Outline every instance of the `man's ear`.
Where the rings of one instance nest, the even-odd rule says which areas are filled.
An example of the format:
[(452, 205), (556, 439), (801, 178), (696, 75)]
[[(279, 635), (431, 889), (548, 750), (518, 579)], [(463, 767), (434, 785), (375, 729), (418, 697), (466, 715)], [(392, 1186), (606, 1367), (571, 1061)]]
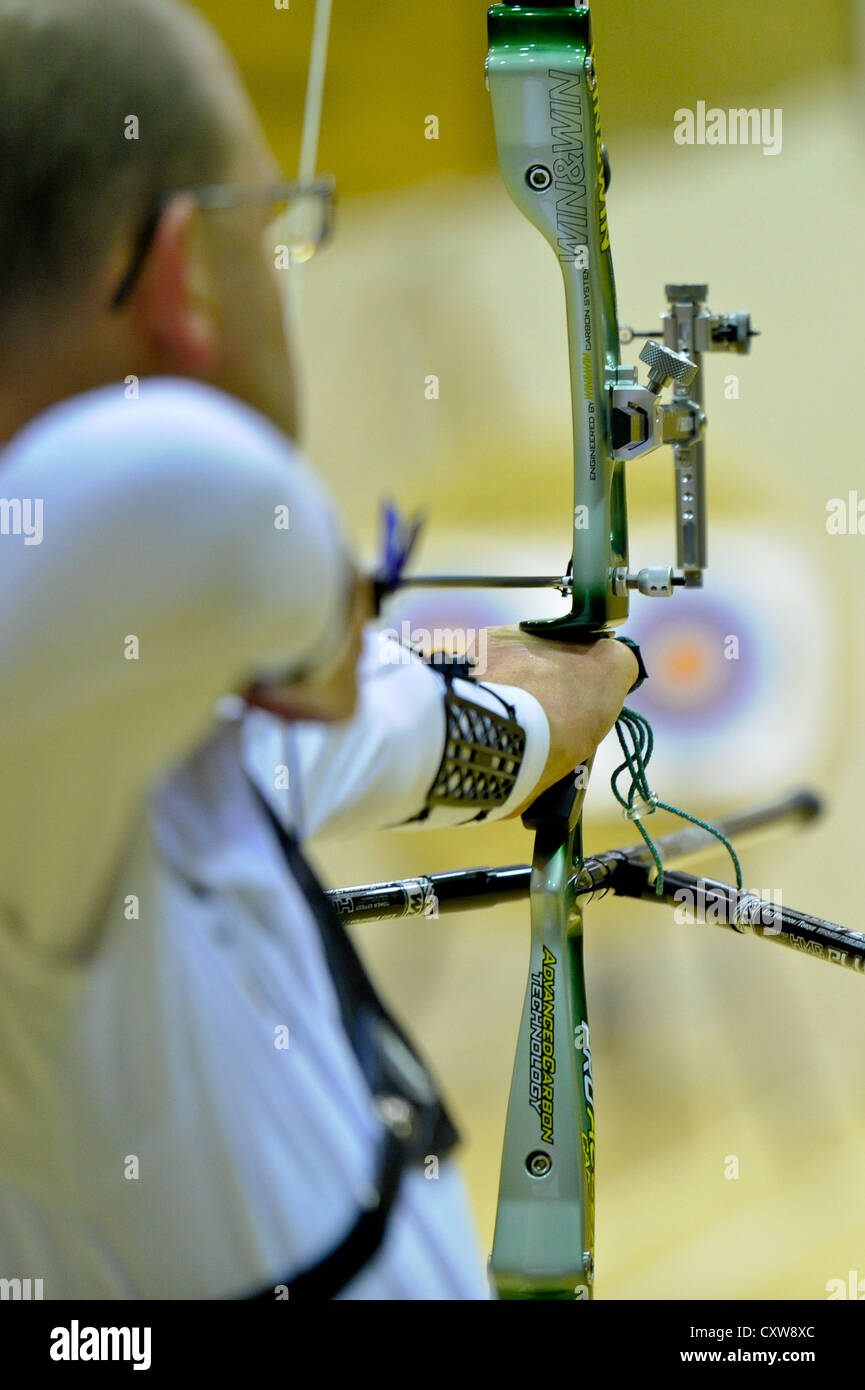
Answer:
[(145, 269), (136, 298), (139, 321), (157, 354), (172, 359), (185, 370), (196, 374), (206, 372), (212, 365), (218, 353), (219, 339), (217, 324), (207, 301), (204, 268), (201, 264), (197, 222), (199, 211), (193, 196), (181, 193), (172, 198), (163, 211), (153, 237)]

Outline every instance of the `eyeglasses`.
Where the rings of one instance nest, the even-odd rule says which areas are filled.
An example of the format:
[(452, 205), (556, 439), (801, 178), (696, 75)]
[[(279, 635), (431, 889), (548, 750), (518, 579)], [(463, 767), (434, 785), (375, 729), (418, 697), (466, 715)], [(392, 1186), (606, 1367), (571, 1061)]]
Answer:
[(195, 186), (162, 195), (150, 211), (137, 239), (130, 264), (111, 301), (113, 310), (119, 309), (128, 301), (145, 262), (160, 218), (171, 199), (182, 191), (192, 196), (202, 209), (213, 210), (272, 206), (275, 214), (264, 230), (264, 245), (276, 268), (281, 269), (307, 261), (329, 238), (332, 232), (335, 200), (335, 180), (330, 175), (322, 175), (306, 183), (295, 181), (275, 183), (255, 191), (229, 185)]

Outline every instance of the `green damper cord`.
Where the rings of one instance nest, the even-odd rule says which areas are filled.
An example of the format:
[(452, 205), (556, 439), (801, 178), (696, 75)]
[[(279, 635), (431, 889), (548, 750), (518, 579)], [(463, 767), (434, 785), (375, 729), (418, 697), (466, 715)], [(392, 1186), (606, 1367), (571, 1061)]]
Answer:
[[(738, 857), (731, 843), (722, 832), (707, 822), (661, 800), (651, 790), (648, 783), (647, 770), (654, 747), (654, 736), (648, 720), (638, 712), (625, 707), (616, 723), (616, 732), (626, 760), (612, 773), (611, 788), (627, 817), (633, 821), (646, 844), (657, 870), (655, 885), (656, 894), (662, 896), (664, 887), (664, 871), (658, 850), (643, 823), (643, 817), (654, 812), (659, 807), (702, 828), (723, 843), (731, 857), (735, 871), (737, 888), (741, 890), (743, 886), (742, 872)], [(626, 798), (619, 791), (618, 779), (626, 770), (631, 774), (631, 784)]]

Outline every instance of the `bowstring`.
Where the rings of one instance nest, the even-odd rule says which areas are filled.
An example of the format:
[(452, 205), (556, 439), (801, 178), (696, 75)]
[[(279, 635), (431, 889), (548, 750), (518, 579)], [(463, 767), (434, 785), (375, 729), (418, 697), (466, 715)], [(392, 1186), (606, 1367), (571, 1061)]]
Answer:
[[(312, 182), (316, 175), (320, 140), (324, 88), (327, 68), (332, 4), (332, 0), (316, 0), (304, 108), (300, 155), (298, 169), (298, 181), (302, 184)], [(301, 273), (303, 263), (294, 263), (291, 268), (291, 289), (293, 313), (299, 317), (305, 276)]]
[(310, 182), (315, 177), (319, 146), (323, 100), (323, 94), (327, 65), (332, 0), (316, 0), (316, 4), (306, 92), (298, 178), (300, 182)]
[[(332, 0), (316, 0), (305, 97), (298, 175), (298, 183), (311, 182), (315, 177), (318, 160), (325, 80), (327, 70)], [(295, 834), (303, 840), (305, 811), (300, 772), (301, 760), (297, 746), (297, 730), (293, 725), (287, 732), (283, 744), (287, 763), (291, 764), (289, 780), (292, 826)], [(304, 282), (302, 262), (294, 262), (291, 267), (290, 303), (292, 314), (299, 316), (301, 301), (301, 290)]]

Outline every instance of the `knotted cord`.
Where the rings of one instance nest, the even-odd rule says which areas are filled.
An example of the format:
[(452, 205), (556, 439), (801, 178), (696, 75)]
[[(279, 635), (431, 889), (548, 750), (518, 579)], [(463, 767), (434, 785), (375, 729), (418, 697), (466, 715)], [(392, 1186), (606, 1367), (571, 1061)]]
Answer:
[[(643, 823), (643, 818), (659, 808), (699, 826), (719, 840), (730, 854), (735, 871), (737, 889), (742, 890), (743, 882), (740, 861), (729, 839), (719, 830), (706, 821), (660, 799), (650, 788), (647, 770), (654, 748), (654, 735), (648, 720), (636, 710), (625, 707), (616, 723), (616, 731), (625, 759), (614, 771), (611, 778), (611, 790), (628, 817), (634, 822), (648, 849), (656, 868), (655, 890), (658, 897), (664, 893), (664, 870), (657, 847)], [(618, 781), (624, 772), (630, 773), (631, 783), (626, 796), (619, 790)]]

